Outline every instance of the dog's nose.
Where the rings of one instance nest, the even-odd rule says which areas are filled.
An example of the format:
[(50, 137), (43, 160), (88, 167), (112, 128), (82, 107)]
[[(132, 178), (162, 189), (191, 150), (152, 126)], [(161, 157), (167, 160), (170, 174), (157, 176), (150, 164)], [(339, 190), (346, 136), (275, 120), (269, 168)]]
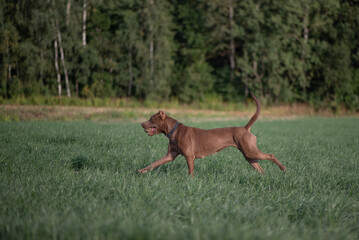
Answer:
[(145, 127), (145, 122), (141, 123), (141, 125), (144, 129)]

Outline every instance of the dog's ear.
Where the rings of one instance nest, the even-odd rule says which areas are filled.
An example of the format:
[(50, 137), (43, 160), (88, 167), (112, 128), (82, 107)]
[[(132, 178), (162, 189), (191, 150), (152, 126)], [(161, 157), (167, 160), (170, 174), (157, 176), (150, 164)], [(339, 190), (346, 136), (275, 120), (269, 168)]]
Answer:
[(164, 112), (162, 111), (160, 111), (158, 112), (161, 119), (164, 120), (166, 116)]

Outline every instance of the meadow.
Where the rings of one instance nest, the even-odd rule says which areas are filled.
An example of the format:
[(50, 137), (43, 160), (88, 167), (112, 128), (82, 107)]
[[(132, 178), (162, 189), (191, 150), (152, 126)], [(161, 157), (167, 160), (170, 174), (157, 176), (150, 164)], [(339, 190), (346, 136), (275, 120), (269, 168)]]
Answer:
[[(252, 131), (258, 138), (258, 146), (263, 152), (272, 153), (288, 168), (284, 175), (277, 166), (267, 160), (260, 163), (266, 174), (261, 176), (248, 164), (236, 148), (228, 148), (212, 156), (196, 160), (194, 178), (188, 176), (185, 159), (181, 157), (145, 175), (139, 175), (136, 171), (166, 154), (168, 139), (163, 136), (148, 137), (138, 123), (125, 122), (87, 121), (20, 121), (0, 122), (0, 239), (277, 239), (359, 239), (359, 118), (351, 117), (339, 118), (307, 117), (286, 120), (274, 119), (260, 119), (252, 126)], [(182, 122), (187, 125), (204, 128), (243, 126), (249, 119), (241, 119), (234, 121)]]

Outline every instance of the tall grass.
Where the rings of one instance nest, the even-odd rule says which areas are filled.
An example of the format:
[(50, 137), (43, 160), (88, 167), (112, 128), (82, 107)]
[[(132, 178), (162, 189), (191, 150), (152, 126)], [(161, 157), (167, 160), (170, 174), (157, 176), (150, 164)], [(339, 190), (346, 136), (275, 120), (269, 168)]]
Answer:
[[(251, 131), (258, 136), (258, 147), (265, 152), (273, 153), (289, 170), (285, 175), (271, 162), (260, 163), (267, 174), (259, 176), (236, 149), (228, 148), (212, 156), (196, 161), (194, 178), (188, 177), (185, 159), (181, 157), (145, 175), (137, 175), (136, 170), (163, 156), (167, 149), (167, 139), (162, 136), (148, 137), (138, 124), (82, 122), (0, 122), (0, 239), (208, 239), (359, 239), (359, 189), (358, 170), (359, 122), (357, 118), (308, 118), (286, 121), (257, 121)], [(227, 122), (188, 123), (188, 125), (206, 128), (244, 125), (245, 121)]]
[(180, 106), (183, 108), (212, 110), (225, 110), (229, 111), (242, 110), (246, 107), (241, 103), (245, 101), (235, 102), (224, 102), (220, 96), (207, 96), (201, 101), (196, 101), (190, 104), (180, 103), (177, 98), (172, 98), (168, 100), (161, 101), (147, 100), (142, 101), (134, 98), (101, 98), (95, 97), (89, 98), (69, 97), (43, 96), (32, 96), (28, 97), (20, 96), (9, 99), (0, 98), (0, 104), (30, 105), (66, 106), (75, 106), (108, 107), (137, 108), (141, 107), (150, 108), (177, 108)]

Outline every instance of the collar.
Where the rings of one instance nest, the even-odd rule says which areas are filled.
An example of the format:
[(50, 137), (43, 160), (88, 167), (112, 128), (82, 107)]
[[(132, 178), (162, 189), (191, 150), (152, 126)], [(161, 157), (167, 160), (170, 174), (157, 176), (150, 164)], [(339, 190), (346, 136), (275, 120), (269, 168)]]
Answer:
[(173, 134), (177, 128), (181, 123), (177, 121), (175, 125), (172, 129), (166, 136), (170, 139)]

